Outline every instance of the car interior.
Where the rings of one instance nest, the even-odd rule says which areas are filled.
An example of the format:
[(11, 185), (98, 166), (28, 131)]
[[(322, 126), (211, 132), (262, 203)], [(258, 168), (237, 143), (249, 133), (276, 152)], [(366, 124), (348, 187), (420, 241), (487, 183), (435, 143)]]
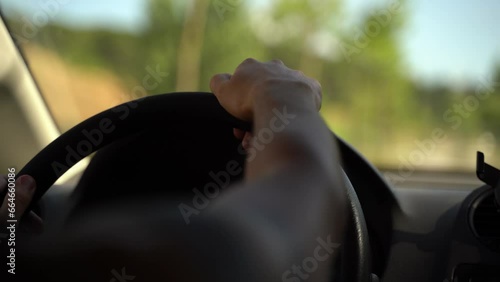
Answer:
[[(43, 77), (35, 71), (35, 64), (28, 53), (32, 52), (16, 35), (19, 31), (11, 19), (15, 14), (0, 10), (2, 18), (0, 25), (0, 47), (3, 66), (0, 66), (0, 108), (2, 139), (0, 146), (2, 170), (16, 165), (17, 175), (30, 174), (37, 180), (37, 190), (30, 208), (42, 216), (47, 229), (69, 223), (90, 209), (115, 201), (154, 196), (170, 198), (177, 203), (192, 200), (194, 187), (199, 187), (211, 181), (210, 172), (225, 170), (228, 162), (234, 161), (244, 168), (246, 156), (239, 151), (240, 141), (234, 138), (232, 128), (251, 130), (252, 126), (233, 117), (221, 107), (214, 96), (201, 87), (193, 89), (169, 88), (165, 91), (153, 90), (154, 94), (104, 106), (70, 124), (64, 125), (64, 119), (59, 119), (49, 99), (44, 96)], [(467, 168), (447, 173), (430, 166), (420, 171), (397, 160), (389, 167), (375, 163), (356, 146), (358, 141), (343, 137), (343, 130), (332, 128), (332, 136), (339, 146), (349, 201), (348, 227), (337, 263), (331, 266), (335, 274), (331, 281), (479, 282), (500, 281), (500, 165), (498, 157), (480, 146), (475, 147), (476, 154), (460, 160)], [(235, 1), (207, 1), (215, 19), (221, 14), (228, 18), (239, 9)], [(422, 152), (435, 146), (430, 140), (440, 134), (421, 140)], [(231, 177), (231, 184), (241, 181), (243, 172)], [(149, 175), (165, 175), (164, 183), (159, 183)], [(498, 99), (498, 90), (493, 91), (489, 99)], [(62, 29), (54, 32), (54, 36), (65, 33)], [(64, 1), (51, 0), (59, 6)], [(63, 5), (56, 11), (65, 11)], [(203, 59), (193, 56), (194, 61)]]

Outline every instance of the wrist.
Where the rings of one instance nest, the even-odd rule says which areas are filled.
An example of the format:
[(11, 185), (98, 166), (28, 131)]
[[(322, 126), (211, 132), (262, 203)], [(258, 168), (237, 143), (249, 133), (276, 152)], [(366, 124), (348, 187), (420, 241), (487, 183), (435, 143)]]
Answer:
[(281, 107), (285, 106), (296, 111), (307, 111), (316, 112), (319, 110), (320, 102), (320, 94), (315, 91), (308, 83), (301, 81), (287, 81), (283, 82), (282, 80), (269, 80), (256, 87), (254, 87), (252, 95), (253, 99), (253, 105), (254, 113), (256, 113), (263, 109), (267, 111), (273, 108)]

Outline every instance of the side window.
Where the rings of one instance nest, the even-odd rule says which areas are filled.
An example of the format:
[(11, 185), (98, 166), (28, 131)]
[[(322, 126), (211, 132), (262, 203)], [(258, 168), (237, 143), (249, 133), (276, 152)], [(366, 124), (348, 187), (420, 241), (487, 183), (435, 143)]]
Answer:
[(15, 167), (17, 171), (22, 168), (38, 151), (36, 139), (30, 127), (28, 122), (14, 96), (12, 91), (4, 85), (0, 83), (0, 168), (0, 174), (6, 174), (9, 167)]

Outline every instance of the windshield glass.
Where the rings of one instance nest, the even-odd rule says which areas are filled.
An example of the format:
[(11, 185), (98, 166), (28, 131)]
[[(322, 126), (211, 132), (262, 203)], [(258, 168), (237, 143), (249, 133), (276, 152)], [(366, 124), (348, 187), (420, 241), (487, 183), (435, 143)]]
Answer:
[(321, 113), (331, 128), (381, 168), (391, 168), (410, 173), (415, 170), (437, 169), (448, 170), (474, 170), (476, 150), (484, 151), (488, 162), (500, 164), (498, 145), (500, 141), (500, 100), (498, 96), (500, 84), (500, 1), (449, 0), (427, 1), (268, 0), (251, 1), (235, 0), (184, 0), (174, 1), (152, 0), (56, 0), (34, 1), (0, 0), (2, 11), (19, 46), (60, 129), (64, 131), (90, 116), (117, 104), (144, 96), (175, 91), (209, 91), (208, 83), (212, 74), (232, 71), (244, 58), (253, 57), (261, 61), (279, 58), (292, 68), (298, 69), (321, 81), (324, 93), (324, 101)]

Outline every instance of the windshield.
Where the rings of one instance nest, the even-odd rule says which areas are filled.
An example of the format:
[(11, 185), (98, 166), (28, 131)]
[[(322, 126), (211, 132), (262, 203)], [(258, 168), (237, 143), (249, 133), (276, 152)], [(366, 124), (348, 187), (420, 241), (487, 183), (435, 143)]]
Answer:
[(498, 96), (500, 84), (500, 2), (495, 0), (382, 1), (270, 0), (249, 1), (237, 0), (185, 0), (173, 1), (151, 0), (60, 0), (32, 1), (0, 0), (2, 11), (9, 25), (12, 35), (22, 50), (43, 95), (60, 129), (64, 131), (90, 116), (117, 104), (144, 96), (175, 91), (209, 91), (208, 83), (212, 74), (232, 71), (244, 58), (253, 57), (261, 61), (279, 58), (292, 68), (298, 69), (320, 81), (324, 92), (324, 101), (321, 113), (331, 128), (381, 168), (393, 168), (405, 172), (430, 169), (474, 171), (476, 150), (484, 151), (489, 162), (500, 164), (498, 145), (500, 141), (500, 100)]

